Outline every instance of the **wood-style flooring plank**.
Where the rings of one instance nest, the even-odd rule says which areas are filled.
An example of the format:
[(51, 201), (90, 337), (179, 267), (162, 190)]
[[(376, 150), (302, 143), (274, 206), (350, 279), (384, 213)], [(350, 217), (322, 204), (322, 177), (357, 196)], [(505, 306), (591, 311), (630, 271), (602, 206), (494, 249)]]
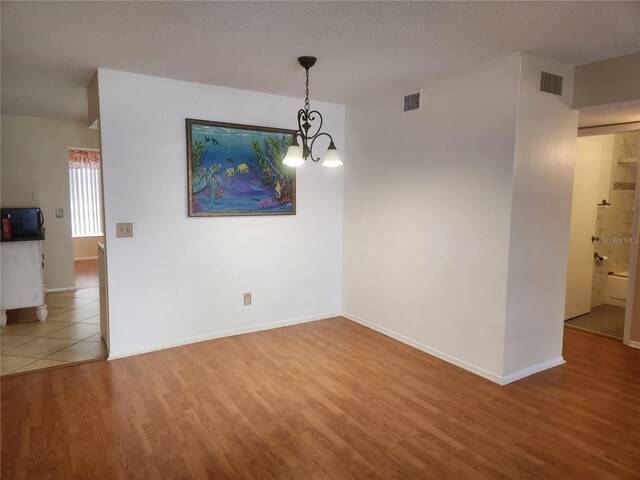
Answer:
[(1, 378), (1, 479), (157, 478), (293, 480), (348, 479), (640, 479), (640, 352), (618, 342), (570, 328), (565, 331), (564, 356), (568, 363), (502, 387), (340, 317), (301, 325), (204, 342), (108, 362), (96, 362)]

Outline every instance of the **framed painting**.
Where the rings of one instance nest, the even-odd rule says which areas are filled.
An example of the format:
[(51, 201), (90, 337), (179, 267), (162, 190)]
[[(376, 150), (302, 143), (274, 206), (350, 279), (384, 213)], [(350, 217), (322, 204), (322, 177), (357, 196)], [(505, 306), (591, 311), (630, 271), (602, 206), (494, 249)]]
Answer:
[(292, 215), (296, 214), (296, 192), (295, 169), (281, 163), (292, 140), (294, 131), (264, 127), (190, 119), (186, 119), (189, 216)]

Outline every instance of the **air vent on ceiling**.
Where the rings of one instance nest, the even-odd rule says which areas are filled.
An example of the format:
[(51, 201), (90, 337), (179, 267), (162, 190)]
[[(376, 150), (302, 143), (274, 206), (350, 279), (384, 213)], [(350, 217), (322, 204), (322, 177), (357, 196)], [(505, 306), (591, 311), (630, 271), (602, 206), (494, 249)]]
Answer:
[(542, 71), (540, 79), (540, 91), (549, 93), (561, 96), (562, 94), (563, 77), (548, 72)]
[(407, 112), (421, 109), (420, 102), (420, 92), (411, 93), (404, 96), (403, 107), (403, 112)]

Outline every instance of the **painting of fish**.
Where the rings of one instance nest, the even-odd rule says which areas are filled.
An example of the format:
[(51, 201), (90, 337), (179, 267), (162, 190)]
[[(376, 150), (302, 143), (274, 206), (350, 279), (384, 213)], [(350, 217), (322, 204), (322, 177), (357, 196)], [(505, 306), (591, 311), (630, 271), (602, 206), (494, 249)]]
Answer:
[(290, 130), (192, 119), (186, 119), (188, 186), (188, 216), (292, 215), (296, 214), (296, 192), (295, 169), (282, 163), (294, 132)]

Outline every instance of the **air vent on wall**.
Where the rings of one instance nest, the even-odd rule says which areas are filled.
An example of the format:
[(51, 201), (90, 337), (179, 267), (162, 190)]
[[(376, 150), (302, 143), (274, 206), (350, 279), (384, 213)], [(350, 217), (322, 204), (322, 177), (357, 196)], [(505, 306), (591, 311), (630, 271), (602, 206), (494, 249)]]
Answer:
[(407, 112), (421, 109), (420, 100), (421, 95), (420, 92), (410, 93), (411, 94), (404, 95), (403, 108), (403, 112)]
[(562, 94), (563, 77), (548, 72), (542, 71), (540, 79), (540, 91), (549, 93), (561, 96)]

